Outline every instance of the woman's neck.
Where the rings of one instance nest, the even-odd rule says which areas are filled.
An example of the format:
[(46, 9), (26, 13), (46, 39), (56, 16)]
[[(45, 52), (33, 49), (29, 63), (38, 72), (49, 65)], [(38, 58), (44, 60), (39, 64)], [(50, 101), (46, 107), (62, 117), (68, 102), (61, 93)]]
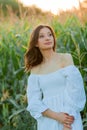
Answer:
[(53, 59), (56, 53), (55, 50), (54, 52), (52, 48), (51, 50), (47, 50), (41, 51), (41, 52), (43, 56), (43, 61), (46, 62), (47, 62)]

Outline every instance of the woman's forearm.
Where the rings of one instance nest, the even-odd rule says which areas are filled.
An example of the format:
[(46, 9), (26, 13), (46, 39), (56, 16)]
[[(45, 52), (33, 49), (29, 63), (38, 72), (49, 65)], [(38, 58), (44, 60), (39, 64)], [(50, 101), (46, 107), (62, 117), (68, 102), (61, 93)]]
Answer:
[(53, 119), (56, 120), (58, 120), (58, 113), (53, 111), (49, 109), (48, 109), (42, 113), (42, 115)]
[(71, 128), (71, 124), (73, 123), (74, 119), (74, 117), (69, 115), (69, 114), (63, 112), (59, 112), (59, 113), (51, 110), (49, 109), (48, 109), (42, 113), (42, 115), (53, 119), (56, 120), (65, 126), (67, 127), (65, 128), (70, 128), (68, 130)]

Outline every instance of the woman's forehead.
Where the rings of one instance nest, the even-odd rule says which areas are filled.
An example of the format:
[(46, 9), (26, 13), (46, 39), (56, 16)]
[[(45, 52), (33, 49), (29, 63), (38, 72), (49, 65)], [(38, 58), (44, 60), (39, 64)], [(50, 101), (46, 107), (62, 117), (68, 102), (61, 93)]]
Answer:
[(51, 31), (48, 27), (43, 27), (45, 28), (40, 29), (39, 34), (48, 33), (52, 32)]

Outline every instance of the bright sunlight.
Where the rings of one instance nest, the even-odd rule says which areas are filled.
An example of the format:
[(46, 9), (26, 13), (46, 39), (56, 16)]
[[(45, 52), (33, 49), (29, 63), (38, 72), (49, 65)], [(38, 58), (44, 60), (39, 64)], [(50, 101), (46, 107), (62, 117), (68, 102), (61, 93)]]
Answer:
[(54, 14), (58, 14), (60, 10), (64, 10), (64, 11), (68, 9), (72, 9), (73, 7), (78, 8), (79, 4), (79, 1), (82, 2), (83, 0), (20, 0), (24, 5), (28, 6), (35, 5), (45, 11), (50, 11)]

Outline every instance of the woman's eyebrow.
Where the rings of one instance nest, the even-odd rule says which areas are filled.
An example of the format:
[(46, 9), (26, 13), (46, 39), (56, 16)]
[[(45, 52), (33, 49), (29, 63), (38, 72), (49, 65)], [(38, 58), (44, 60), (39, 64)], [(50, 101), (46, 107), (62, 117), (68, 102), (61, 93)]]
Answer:
[[(48, 32), (46, 33), (53, 33), (50, 31)], [(44, 33), (38, 33), (41, 34), (46, 34)]]

